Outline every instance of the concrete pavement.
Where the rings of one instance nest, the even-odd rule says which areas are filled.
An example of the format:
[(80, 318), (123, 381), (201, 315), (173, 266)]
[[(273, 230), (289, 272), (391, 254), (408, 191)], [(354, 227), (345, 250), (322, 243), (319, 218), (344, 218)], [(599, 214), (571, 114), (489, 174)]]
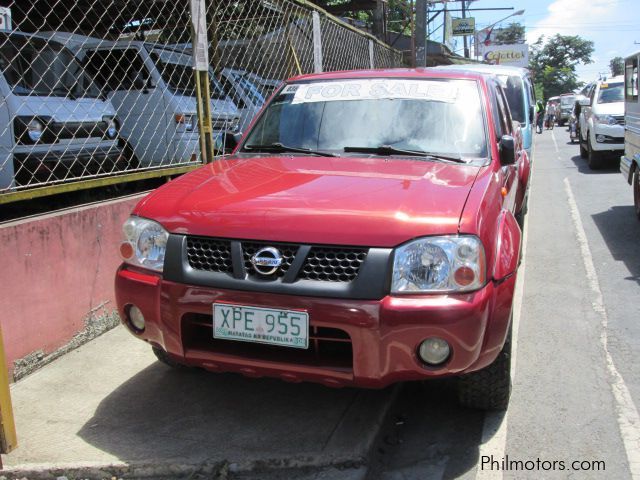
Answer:
[(156, 361), (148, 345), (135, 339), (122, 327), (118, 327), (13, 385), (12, 392), (19, 442), (19, 448), (3, 458), (8, 473), (33, 478), (49, 478), (53, 474), (67, 474), (84, 478), (108, 478), (112, 475), (153, 478), (232, 471), (239, 472), (257, 469), (357, 465), (366, 457), (394, 395), (394, 388), (378, 391), (338, 390), (312, 384), (290, 384), (270, 379), (248, 379), (232, 374), (214, 374), (198, 370), (175, 371)]

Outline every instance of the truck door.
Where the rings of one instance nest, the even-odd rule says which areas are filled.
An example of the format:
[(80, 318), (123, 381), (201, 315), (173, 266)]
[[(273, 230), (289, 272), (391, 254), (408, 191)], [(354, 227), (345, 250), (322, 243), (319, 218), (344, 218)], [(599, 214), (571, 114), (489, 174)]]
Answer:
[(142, 167), (169, 163), (170, 159), (167, 154), (168, 148), (165, 136), (167, 127), (164, 115), (166, 108), (161, 89), (156, 87), (157, 81), (152, 75), (138, 49), (133, 47), (91, 51), (87, 53), (87, 68), (107, 95), (116, 110), (118, 119), (121, 123), (121, 136), (129, 143)]

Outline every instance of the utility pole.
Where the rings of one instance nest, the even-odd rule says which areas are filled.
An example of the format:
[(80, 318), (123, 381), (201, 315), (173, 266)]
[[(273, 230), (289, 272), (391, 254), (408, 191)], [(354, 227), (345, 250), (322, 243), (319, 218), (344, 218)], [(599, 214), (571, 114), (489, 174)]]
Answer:
[(416, 19), (416, 34), (415, 43), (416, 59), (415, 63), (417, 67), (426, 67), (427, 33), (426, 29), (427, 27), (427, 0), (416, 0), (416, 7), (415, 11)]
[[(467, 34), (463, 36), (464, 52), (464, 57), (466, 58), (470, 58), (468, 42)], [(462, 18), (465, 19), (466, 17), (466, 10), (467, 4), (466, 0), (462, 0)]]

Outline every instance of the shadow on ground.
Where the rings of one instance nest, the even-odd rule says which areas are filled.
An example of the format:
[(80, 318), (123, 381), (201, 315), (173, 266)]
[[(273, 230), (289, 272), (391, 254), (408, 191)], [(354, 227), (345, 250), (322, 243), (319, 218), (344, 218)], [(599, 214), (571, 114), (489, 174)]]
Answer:
[[(615, 260), (624, 262), (631, 275), (625, 279), (634, 281), (640, 284), (640, 257), (638, 254), (638, 240), (640, 237), (640, 223), (636, 220), (634, 205), (626, 205), (624, 206), (614, 206), (605, 211), (591, 215), (594, 221)], [(633, 195), (630, 187), (621, 181), (621, 188), (628, 187), (629, 195)]]
[(484, 417), (483, 412), (463, 408), (457, 405), (454, 379), (433, 381), (408, 383), (404, 386), (396, 404), (392, 407), (386, 424), (376, 445), (371, 463), (370, 479), (380, 480), (423, 479), (453, 479), (463, 477), (466, 473), (475, 469), (478, 462)]
[(605, 159), (602, 169), (593, 170), (587, 165), (587, 160), (580, 157), (579, 153), (578, 153), (570, 158), (576, 166), (579, 172), (584, 174), (593, 175), (614, 174), (619, 174), (620, 157), (610, 156)]
[[(389, 400), (389, 390), (366, 391), (351, 389), (334, 389), (312, 384), (290, 384), (270, 379), (249, 379), (233, 374), (213, 374), (197, 369), (185, 371), (173, 370), (159, 363), (154, 363), (121, 385), (100, 403), (93, 416), (77, 433), (82, 439), (97, 448), (110, 453), (127, 463), (152, 462), (195, 464), (200, 462), (235, 461), (244, 462), (256, 459), (267, 462), (275, 458), (345, 454), (359, 455), (366, 439), (362, 428), (377, 432), (376, 423), (381, 423), (380, 411)], [(340, 447), (345, 443), (351, 447), (343, 452)]]

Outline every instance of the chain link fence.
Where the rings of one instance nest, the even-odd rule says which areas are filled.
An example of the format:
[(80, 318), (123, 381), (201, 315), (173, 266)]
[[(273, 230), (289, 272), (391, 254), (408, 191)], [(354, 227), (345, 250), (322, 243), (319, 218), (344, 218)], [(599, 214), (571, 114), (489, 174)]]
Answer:
[[(192, 43), (194, 33), (189, 0), (134, 1), (130, 0), (0, 0), (0, 201), (37, 187), (46, 194), (61, 190), (57, 186), (85, 188), (89, 180), (109, 179), (109, 183), (125, 181), (134, 173), (158, 176), (185, 171), (202, 163), (201, 130), (208, 132), (208, 123), (198, 123), (198, 92), (207, 92), (196, 83)], [(302, 0), (206, 1), (206, 36), (208, 40), (208, 78), (210, 125), (214, 146), (223, 136), (223, 131), (242, 132), (282, 80), (297, 74), (337, 70), (402, 66), (402, 54)]]

